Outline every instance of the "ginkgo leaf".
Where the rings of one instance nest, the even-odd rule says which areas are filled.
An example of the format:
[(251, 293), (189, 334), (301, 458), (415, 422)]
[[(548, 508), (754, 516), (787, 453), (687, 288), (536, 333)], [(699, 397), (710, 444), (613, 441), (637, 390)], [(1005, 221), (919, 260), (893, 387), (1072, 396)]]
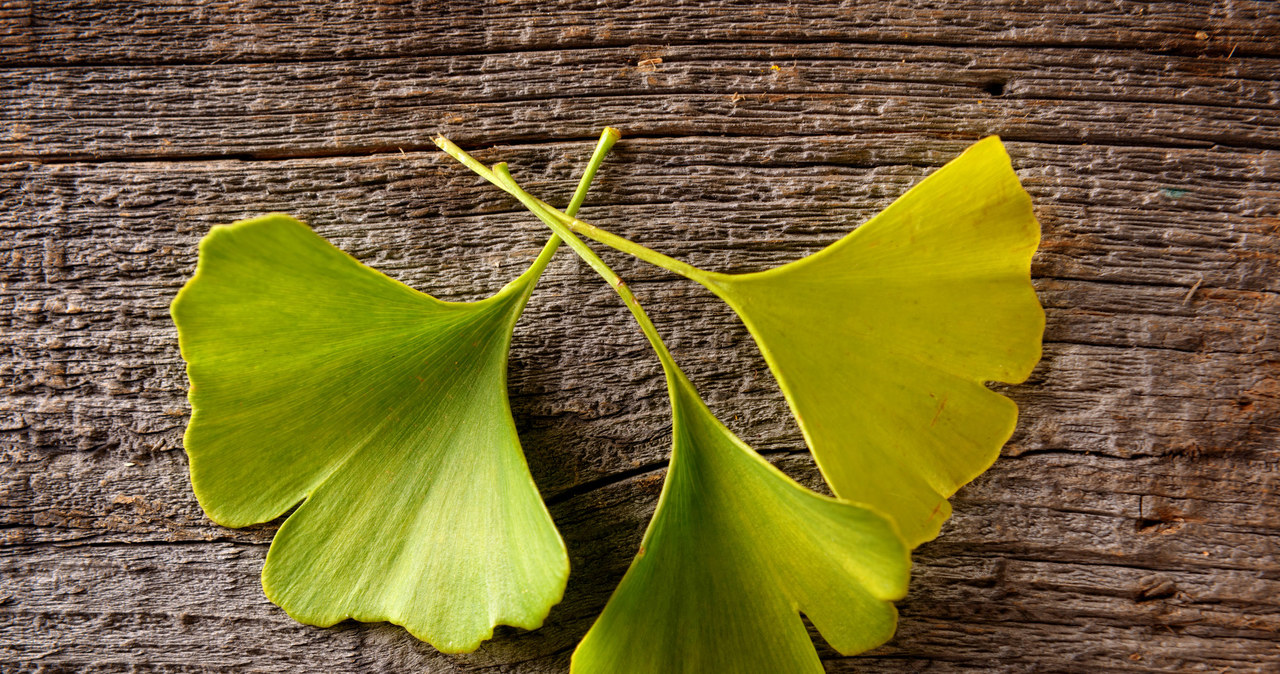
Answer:
[(912, 547), (935, 537), (951, 510), (948, 497), (992, 464), (1015, 428), (1017, 409), (1013, 401), (985, 387), (984, 381), (1015, 383), (1025, 380), (1040, 357), (1044, 315), (1030, 280), (1030, 261), (1039, 241), (1039, 226), (999, 138), (989, 136), (920, 183), (871, 220), (818, 253), (780, 267), (750, 274), (724, 274), (701, 270), (548, 208), (546, 213), (570, 229), (699, 282), (721, 297), (737, 312), (763, 352), (826, 479), (838, 496), (873, 505), (893, 518)]
[(833, 648), (846, 655), (876, 647), (894, 635), (897, 614), (892, 602), (906, 593), (910, 564), (909, 553), (890, 521), (869, 508), (816, 494), (795, 483), (744, 444), (716, 419), (678, 368), (666, 363), (673, 413), (673, 452), (663, 491), (638, 554), (604, 611), (574, 653), (571, 670), (575, 674), (820, 673), (824, 670), (798, 611), (804, 613)]
[[(394, 622), (445, 653), (473, 651), (500, 624), (536, 629), (563, 594), (569, 570), (567, 553), (523, 458), (506, 394), (506, 365), (513, 329), (537, 281), (562, 241), (553, 235), (527, 271), (490, 298), (470, 303), (445, 302), (414, 290), (356, 261), (291, 217), (275, 214), (214, 229), (201, 242), (197, 270), (171, 307), (191, 383), (192, 416), (184, 440), (197, 499), (214, 522), (233, 527), (269, 521), (302, 502), (277, 531), (262, 573), (266, 595), (300, 622), (327, 627), (344, 619)], [(575, 214), (619, 132), (605, 128), (567, 210)]]
[(893, 516), (911, 546), (934, 538), (951, 511), (947, 498), (993, 464), (1015, 427), (1018, 409), (1011, 400), (983, 386), (985, 381), (1022, 382), (1040, 358), (1044, 316), (1030, 280), (1030, 261), (1039, 241), (1039, 225), (998, 137), (983, 140), (920, 183), (870, 221), (819, 253), (768, 271), (739, 275), (708, 274), (706, 285), (733, 307), (755, 338), (784, 393), (824, 475), (838, 496), (871, 504)]
[(893, 636), (897, 613), (891, 602), (906, 594), (910, 565), (909, 552), (892, 522), (869, 507), (815, 494), (794, 482), (745, 445), (712, 414), (680, 369), (630, 290), (593, 251), (566, 229), (549, 208), (520, 189), (502, 163), (490, 170), (446, 139), (436, 138), (437, 145), (479, 174), (515, 195), (613, 286), (635, 317), (662, 362), (672, 406), (673, 440), (672, 457), (663, 490), (638, 554), (601, 615), (574, 653), (571, 669), (575, 674), (696, 674), (711, 672), (734, 674), (819, 673), (824, 671), (799, 613), (803, 611), (834, 648), (848, 655), (875, 647)]
[(490, 298), (470, 303), (444, 302), (416, 291), (357, 262), (293, 218), (276, 214), (213, 229), (201, 243), (198, 270), (171, 307), (191, 382), (192, 418), (185, 437), (194, 491), (211, 519), (232, 528), (272, 520), (302, 501), (277, 532), (262, 573), (266, 595), (300, 622), (327, 627), (344, 619), (395, 622), (444, 652), (473, 651), (498, 623), (536, 629), (562, 596), (569, 569), (567, 555), (524, 461), (506, 397), (506, 365), (512, 329), (540, 272), (555, 249), (549, 245), (528, 271)]

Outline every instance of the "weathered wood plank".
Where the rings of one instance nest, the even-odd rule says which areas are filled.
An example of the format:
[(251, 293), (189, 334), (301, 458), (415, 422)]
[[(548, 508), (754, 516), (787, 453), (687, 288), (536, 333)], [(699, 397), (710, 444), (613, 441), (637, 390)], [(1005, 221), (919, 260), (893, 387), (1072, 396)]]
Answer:
[(777, 43), (773, 44), (670, 46), (644, 49), (625, 48), (278, 64), (181, 66), (110, 66), (9, 69), (6, 74), (20, 96), (0, 104), (0, 109), (11, 114), (67, 113), (88, 118), (130, 115), (200, 114), (210, 116), (374, 110), (447, 104), (546, 101), (601, 95), (736, 92), (743, 96), (802, 92), (829, 94), (896, 95), (917, 91), (922, 95), (1017, 97), (1028, 99), (1064, 98), (1265, 108), (1280, 108), (1280, 94), (1275, 83), (1280, 63), (1268, 58), (1205, 58), (1064, 48), (1023, 52), (981, 47)]
[(723, 43), (840, 41), (885, 43), (994, 45), (1008, 48), (1064, 46), (1220, 55), (1280, 54), (1274, 36), (1280, 32), (1280, 12), (1267, 0), (1152, 2), (1132, 1), (1062, 0), (1050, 9), (1038, 2), (961, 0), (926, 4), (901, 0), (831, 3), (818, 0), (795, 0), (781, 5), (724, 1), (694, 4), (649, 0), (603, 3), (586, 0), (556, 3), (554, 9), (530, 0), (496, 3), (417, 1), (366, 3), (350, 0), (249, 4), (230, 1), (149, 3), (136, 1), (14, 0), (0, 10), (0, 63), (21, 64), (261, 62), (283, 60), (320, 60), (613, 46)]
[[(670, 439), (661, 370), (612, 294), (566, 252), (553, 264), (516, 333), (510, 385), (515, 415), (536, 478), (569, 545), (574, 571), (566, 597), (540, 631), (504, 631), (472, 656), (444, 657), (391, 625), (347, 625), (324, 631), (296, 624), (263, 598), (257, 576), (275, 525), (226, 530), (206, 520), (191, 494), (180, 437), (186, 421), (185, 380), (166, 306), (194, 267), (196, 241), (211, 226), (273, 209), (297, 213), (349, 252), (415, 286), (450, 299), (474, 299), (498, 288), (531, 260), (546, 234), (511, 201), (431, 149), (430, 136), (442, 130), (491, 161), (506, 159), (531, 191), (563, 202), (601, 125), (618, 125), (631, 136), (614, 150), (583, 216), (692, 263), (730, 272), (765, 268), (819, 250), (984, 134), (1004, 134), (1045, 232), (1032, 272), (1048, 315), (1045, 357), (1027, 384), (1003, 388), (1023, 411), (1018, 431), (993, 469), (959, 493), (942, 538), (920, 549), (898, 637), (865, 657), (843, 658), (820, 645), (829, 672), (1108, 672), (1280, 670), (1280, 120), (1280, 11), (1274, 2), (980, 2), (738, 3), (447, 3), (290, 0), (282, 3), (21, 0), (0, 4), (0, 388), (0, 664), (3, 671), (307, 671), (558, 672), (628, 565), (658, 496)], [(617, 255), (608, 255), (649, 308), (685, 368), (729, 426), (807, 485), (822, 483), (750, 338), (726, 308), (700, 288)]]
[[(1258, 660), (1280, 624), (1280, 578), (1250, 569), (1227, 571), (1209, 555), (1194, 555), (1204, 561), (1169, 567), (1143, 553), (1184, 543), (1218, 542), (1214, 552), (1239, 543), (1240, 536), (1221, 528), (1196, 535), (1169, 529), (1136, 535), (1133, 518), (1074, 512), (1041, 505), (982, 507), (982, 498), (962, 501), (942, 540), (919, 551), (913, 593), (903, 604), (904, 634), (875, 658), (834, 663), (831, 671), (879, 671), (880, 665), (904, 659), (991, 668), (993, 654), (1005, 653), (1008, 672), (1062, 667), (1060, 652), (1021, 648), (1024, 639), (1057, 641), (1072, 651), (1076, 666), (1101, 666), (1106, 671), (1150, 671), (1152, 667), (1214, 671), (1211, 667), (1250, 668), (1273, 660)], [(6, 616), (30, 645), (48, 644), (38, 633), (43, 618), (84, 636), (59, 642), (60, 650), (44, 657), (69, 667), (135, 662), (138, 649), (159, 664), (195, 655), (212, 670), (231, 671), (270, 662), (290, 671), (310, 671), (317, 663), (360, 670), (373, 658), (392, 656), (395, 669), (415, 665), (431, 671), (463, 671), (526, 660), (500, 671), (558, 671), (566, 648), (583, 632), (625, 567), (656, 496), (660, 474), (645, 475), (553, 506), (553, 512), (571, 547), (577, 580), (545, 629), (502, 638), (481, 653), (450, 660), (385, 625), (317, 630), (292, 623), (261, 596), (256, 580), (266, 545), (261, 540), (202, 544), (113, 544), (109, 536), (52, 547), (21, 544), (0, 554), (12, 590), (31, 603), (9, 609)], [(1081, 540), (1099, 541), (1100, 552), (1064, 560), (1060, 552)], [(811, 483), (817, 479), (810, 461), (801, 457), (785, 460), (784, 467)], [(1025, 530), (991, 531), (991, 522), (1024, 519), (1035, 524)], [(1045, 484), (1045, 467), (1026, 462), (1024, 482)], [(1090, 459), (1079, 457), (1051, 462), (1050, 468), (1076, 468)], [(267, 634), (266, 642), (244, 649), (245, 634)], [(6, 643), (16, 659), (33, 653)], [(1072, 539), (1067, 545), (1048, 538), (1056, 533)], [(1083, 629), (1090, 637), (1086, 646), (1076, 636)], [(1143, 654), (1145, 662), (1127, 660), (1131, 653)], [(970, 492), (986, 490), (986, 477)], [(1102, 465), (1095, 476), (1116, 467)], [(117, 582), (101, 582), (109, 573)]]
[[(0, 302), (4, 425), (0, 429), (0, 562), (5, 569), (0, 608), (0, 657), (54, 670), (174, 669), (198, 660), (210, 669), (563, 672), (567, 655), (623, 573), (654, 504), (667, 450), (667, 414), (659, 370), (609, 291), (567, 256), (553, 264), (517, 334), (512, 371), (513, 405), (536, 477), (571, 548), (575, 570), (569, 595), (542, 631), (503, 635), (476, 655), (446, 659), (391, 626), (346, 626), (324, 631), (294, 624), (261, 597), (257, 575), (273, 526), (228, 531), (206, 521), (190, 493), (180, 449), (185, 383), (165, 307), (194, 265), (195, 241), (211, 225), (270, 209), (297, 211), (349, 251), (417, 287), (461, 300), (495, 290), (531, 259), (544, 235), (526, 214), (436, 153), (323, 159), (67, 165), (7, 164), (0, 174)], [(1276, 152), (1246, 150), (1106, 148), (1013, 143), (1015, 163), (1036, 199), (1047, 243), (1036, 262), (1037, 286), (1049, 313), (1045, 359), (1029, 384), (1008, 389), (1024, 410), (1020, 430), (992, 471), (962, 492), (944, 536), (921, 550), (900, 636), (866, 659), (829, 658), (829, 671), (1219, 671), (1258, 671), (1280, 663), (1276, 653), (1280, 487), (1277, 292)], [(774, 264), (820, 248), (878, 209), (965, 144), (897, 133), (856, 144), (847, 138), (629, 139), (608, 164), (583, 215), (700, 264), (739, 271)], [(651, 308), (683, 364), (728, 424), (759, 448), (780, 451), (800, 447), (797, 434), (745, 331), (706, 292), (611, 255)], [(480, 156), (510, 160), (531, 190), (564, 200), (588, 143), (498, 147)], [(815, 487), (820, 482), (807, 455), (780, 455), (783, 467)]]
[(637, 54), (626, 49), (547, 52), (326, 63), (10, 70), (5, 75), (15, 95), (0, 103), (0, 158), (87, 159), (188, 157), (206, 155), (271, 157), (429, 149), (432, 133), (446, 132), (462, 143), (594, 138), (601, 125), (612, 124), (635, 136), (742, 135), (754, 136), (881, 135), (887, 130), (974, 136), (998, 133), (1014, 140), (1129, 145), (1280, 147), (1280, 61), (1090, 52), (1074, 49), (1025, 53), (958, 47), (851, 47), (843, 45), (766, 46), (662, 48), (663, 63), (637, 67)]

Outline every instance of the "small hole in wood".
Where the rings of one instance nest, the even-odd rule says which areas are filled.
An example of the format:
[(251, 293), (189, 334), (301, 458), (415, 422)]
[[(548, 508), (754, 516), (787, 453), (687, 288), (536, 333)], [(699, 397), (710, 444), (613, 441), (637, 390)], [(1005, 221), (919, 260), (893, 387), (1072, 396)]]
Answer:
[(999, 97), (1004, 95), (1005, 91), (1005, 83), (1000, 81), (992, 81), (983, 85), (983, 90), (987, 93), (994, 97)]

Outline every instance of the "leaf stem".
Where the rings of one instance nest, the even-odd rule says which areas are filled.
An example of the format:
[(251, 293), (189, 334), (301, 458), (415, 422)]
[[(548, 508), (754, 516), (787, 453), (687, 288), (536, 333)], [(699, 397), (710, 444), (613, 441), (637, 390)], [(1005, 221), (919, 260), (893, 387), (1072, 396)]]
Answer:
[[(602, 132), (588, 165), (583, 174), (570, 202), (565, 212), (570, 218), (577, 213), (585, 199), (596, 174), (608, 153), (621, 136), (616, 129), (606, 127)], [(563, 241), (560, 236), (553, 234), (528, 270), (522, 276), (530, 275), (535, 279), (539, 277)]]
[(532, 212), (538, 206), (551, 218), (557, 221), (567, 229), (689, 279), (713, 289), (719, 274), (700, 269), (574, 217), (576, 212), (561, 212), (545, 202), (530, 195), (513, 182), (509, 184), (502, 182), (494, 172), (443, 136), (434, 139), (437, 146), (486, 179), (518, 199)]
[[(520, 187), (511, 176), (505, 163), (498, 163), (491, 169), (472, 157), (455, 144), (442, 137), (438, 137), (434, 140), (439, 147), (482, 177), (515, 197), (562, 239), (590, 266), (612, 286), (631, 312), (662, 362), (669, 379), (681, 372), (652, 322), (624, 281), (588, 246), (571, 231), (566, 222), (573, 219), (535, 198)], [(605, 133), (618, 133), (607, 127)]]
[(693, 266), (584, 221), (578, 219), (571, 213), (560, 213), (544, 202), (538, 201), (545, 207), (549, 208), (554, 216), (561, 220), (570, 230), (610, 247), (633, 256), (649, 263), (705, 285), (712, 281), (717, 274)]
[(612, 286), (631, 312), (661, 361), (668, 376), (681, 372), (651, 320), (625, 282), (588, 246), (551, 213), (536, 199), (519, 187), (510, 174), (505, 163), (494, 165), (494, 171), (504, 187), (510, 187), (514, 194), (522, 194), (527, 200), (522, 199), (522, 203), (554, 231), (585, 261)]

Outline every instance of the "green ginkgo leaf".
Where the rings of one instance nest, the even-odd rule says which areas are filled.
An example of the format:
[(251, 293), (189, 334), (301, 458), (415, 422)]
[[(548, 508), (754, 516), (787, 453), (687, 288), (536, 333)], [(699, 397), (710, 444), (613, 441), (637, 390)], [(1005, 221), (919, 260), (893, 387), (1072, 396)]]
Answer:
[(834, 649), (853, 655), (882, 644), (894, 634), (897, 614), (892, 602), (906, 593), (910, 565), (909, 553), (890, 522), (872, 509), (816, 494), (795, 483), (736, 438), (711, 413), (683, 374), (666, 362), (673, 413), (673, 453), (663, 492), (636, 558), (602, 614), (572, 656), (574, 674), (822, 673), (823, 668), (798, 611), (804, 613)]
[[(197, 270), (171, 307), (191, 383), (192, 416), (184, 439), (196, 497), (211, 519), (231, 528), (270, 521), (302, 502), (278, 530), (261, 574), (266, 595), (300, 622), (327, 627), (345, 619), (394, 622), (445, 653), (473, 651), (500, 624), (536, 629), (562, 596), (569, 571), (568, 556), (524, 460), (506, 396), (506, 363), (513, 329), (537, 281), (562, 240), (553, 235), (528, 270), (490, 298), (470, 303), (445, 302), (414, 290), (356, 261), (291, 217), (275, 214), (214, 228), (201, 243)], [(575, 213), (619, 132), (605, 129), (567, 211)]]
[(617, 289), (657, 353), (665, 372), (672, 406), (673, 452), (662, 494), (638, 554), (601, 615), (574, 653), (571, 669), (575, 674), (700, 674), (706, 672), (733, 674), (818, 674), (824, 670), (799, 614), (803, 612), (836, 650), (849, 655), (877, 646), (893, 636), (897, 614), (892, 602), (906, 594), (910, 566), (909, 551), (890, 520), (868, 507), (816, 494), (795, 483), (740, 441), (713, 415), (677, 365), (652, 324), (625, 284), (543, 204), (519, 189), (502, 164), (490, 170), (441, 137), (437, 144), (481, 175), (515, 195)]
[(549, 215), (568, 228), (704, 284), (737, 311), (766, 358), (823, 473), (838, 496), (873, 505), (894, 518), (912, 547), (935, 537), (950, 513), (948, 497), (991, 465), (1014, 430), (1018, 410), (1011, 400), (985, 387), (984, 381), (1022, 382), (1040, 358), (1044, 314), (1030, 281), (1030, 261), (1039, 241), (1039, 226), (999, 138), (991, 137), (977, 143), (850, 234), (816, 254), (771, 270), (746, 274), (722, 274), (698, 269), (550, 209)]
[(395, 622), (444, 652), (472, 651), (499, 623), (535, 629), (562, 595), (569, 569), (566, 551), (526, 466), (506, 400), (506, 365), (511, 331), (541, 270), (555, 249), (548, 246), (530, 270), (490, 298), (474, 303), (444, 302), (411, 289), (354, 260), (295, 219), (277, 214), (215, 228), (201, 243), (198, 269), (171, 307), (191, 382), (192, 417), (185, 438), (195, 493), (211, 519), (234, 528), (274, 519), (305, 499), (280, 528), (269, 551), (262, 579), (267, 596), (300, 622), (327, 627), (344, 619)]

